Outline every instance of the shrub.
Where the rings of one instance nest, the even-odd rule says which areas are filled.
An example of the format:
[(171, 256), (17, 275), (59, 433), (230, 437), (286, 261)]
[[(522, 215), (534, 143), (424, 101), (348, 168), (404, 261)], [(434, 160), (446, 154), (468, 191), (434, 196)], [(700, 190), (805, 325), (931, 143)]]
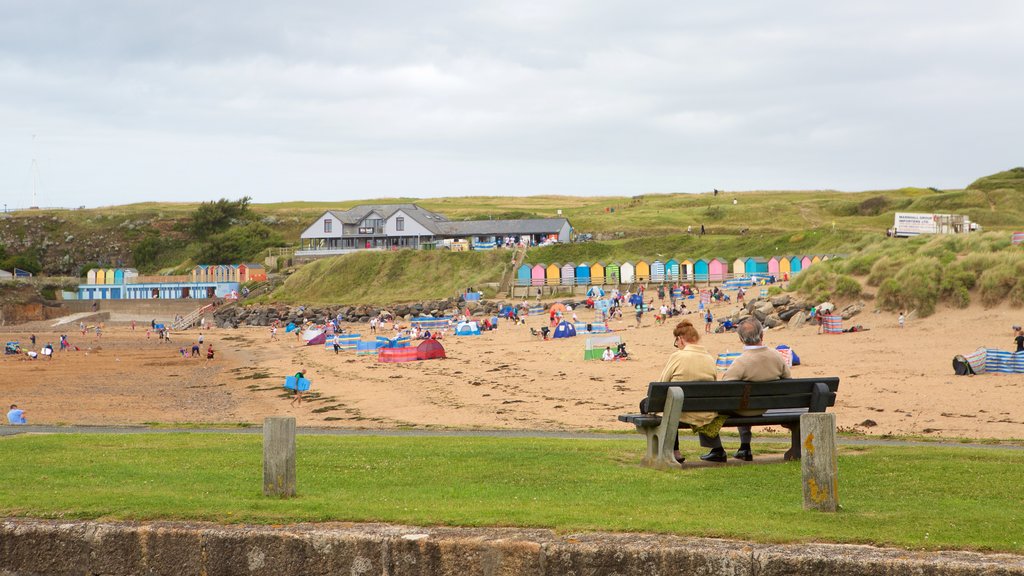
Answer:
[(225, 232), (210, 236), (207, 242), (200, 245), (195, 255), (195, 261), (213, 264), (228, 264), (254, 260), (267, 248), (273, 246), (279, 246), (283, 244), (282, 238), (265, 225), (256, 222), (243, 226), (234, 226)]
[(725, 216), (725, 211), (722, 207), (718, 206), (709, 206), (704, 212), (704, 217), (708, 220), (715, 221), (723, 219)]
[(1015, 273), (1014, 268), (1009, 265), (1003, 264), (990, 269), (984, 272), (979, 279), (980, 294), (982, 303), (986, 306), (993, 306), (999, 303), (1007, 297), (1017, 284), (1017, 276)]
[(836, 272), (843, 268), (843, 264), (835, 261), (830, 261), (812, 267), (798, 274), (791, 285), (792, 289), (807, 296), (813, 301), (819, 302), (830, 299), (833, 295), (848, 298), (855, 298), (861, 295), (861, 287), (857, 280), (847, 275)]
[(916, 309), (921, 316), (927, 316), (933, 314), (939, 298), (940, 289), (941, 267), (938, 260), (934, 258), (922, 258), (903, 266), (895, 276), (882, 281), (878, 293), (878, 299), (881, 306), (885, 309)]
[(851, 277), (846, 275), (838, 275), (835, 282), (835, 294), (841, 297), (854, 298), (860, 296), (862, 289), (860, 283)]
[(845, 261), (844, 271), (849, 274), (860, 276), (864, 276), (870, 273), (872, 266), (883, 256), (875, 251), (874, 253), (860, 254)]
[(1024, 306), (1024, 282), (1018, 281), (1009, 294), (1009, 299), (1011, 306), (1018, 307)]
[(967, 270), (960, 264), (955, 264), (946, 267), (942, 272), (939, 289), (941, 298), (947, 299), (952, 305), (959, 308), (963, 308), (969, 305), (970, 301), (970, 297), (969, 290), (975, 286), (978, 277), (973, 273)]
[(883, 196), (876, 196), (860, 203), (857, 207), (857, 213), (863, 216), (875, 216), (885, 211), (889, 205), (888, 199)]
[(902, 257), (883, 256), (872, 265), (870, 274), (867, 280), (868, 285), (873, 286), (879, 286), (884, 280), (895, 277), (897, 273), (907, 265), (909, 259)]
[(1000, 254), (982, 253), (975, 252), (967, 255), (960, 260), (960, 266), (976, 275), (980, 275), (987, 270), (997, 266), (1002, 262), (1003, 258)]
[(191, 219), (190, 228), (193, 237), (199, 240), (206, 240), (209, 235), (221, 233), (234, 223), (253, 217), (249, 205), (252, 199), (247, 196), (236, 201), (232, 201), (222, 198), (214, 202), (203, 202), (192, 215)]

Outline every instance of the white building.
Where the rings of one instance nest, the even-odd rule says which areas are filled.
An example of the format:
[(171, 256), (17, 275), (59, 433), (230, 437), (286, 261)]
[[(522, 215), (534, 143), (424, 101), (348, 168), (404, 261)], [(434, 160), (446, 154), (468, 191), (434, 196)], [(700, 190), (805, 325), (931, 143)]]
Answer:
[(517, 243), (537, 244), (547, 241), (570, 242), (572, 234), (571, 226), (566, 218), (506, 220), (451, 221), (443, 215), (424, 209), (415, 204), (376, 204), (358, 206), (346, 211), (327, 211), (301, 234), (301, 247), (295, 256), (326, 256), (368, 249), (388, 250), (402, 248), (430, 248), (449, 240), (465, 240), (471, 247), (488, 248), (501, 244), (508, 238)]

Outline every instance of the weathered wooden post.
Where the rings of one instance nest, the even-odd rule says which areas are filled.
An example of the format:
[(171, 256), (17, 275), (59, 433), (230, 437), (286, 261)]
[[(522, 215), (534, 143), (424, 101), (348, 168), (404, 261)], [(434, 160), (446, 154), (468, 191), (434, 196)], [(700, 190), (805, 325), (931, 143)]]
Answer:
[(294, 417), (266, 417), (264, 424), (263, 455), (263, 493), (268, 496), (293, 497), (296, 493), (296, 421)]
[(802, 456), (802, 466), (803, 503), (805, 509), (833, 512), (838, 508), (837, 451), (836, 438), (836, 419), (833, 413), (807, 413), (800, 416)]

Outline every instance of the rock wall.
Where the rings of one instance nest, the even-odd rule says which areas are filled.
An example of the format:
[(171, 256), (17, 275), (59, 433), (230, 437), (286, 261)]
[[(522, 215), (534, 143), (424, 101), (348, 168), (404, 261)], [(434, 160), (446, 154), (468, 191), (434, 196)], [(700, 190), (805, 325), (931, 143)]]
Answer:
[(405, 320), (418, 316), (430, 315), (434, 317), (456, 315), (468, 308), (473, 314), (496, 314), (503, 304), (495, 301), (465, 302), (451, 299), (436, 301), (428, 301), (410, 304), (397, 304), (389, 306), (301, 306), (277, 305), (233, 306), (216, 311), (214, 315), (215, 322), (218, 327), (236, 328), (240, 326), (268, 326), (277, 320), (285, 324), (292, 322), (299, 323), (305, 320), (321, 323), (327, 318), (335, 318), (340, 314), (344, 322), (368, 322), (371, 318), (383, 312)]
[(877, 576), (936, 575), (965, 576), (1024, 575), (1024, 556), (959, 552), (919, 552), (848, 545), (781, 545), (645, 534), (592, 533), (560, 535), (544, 529), (487, 529), (420, 527), (373, 524), (307, 524), (277, 527), (165, 522), (141, 523), (73, 522), (0, 519), (0, 576), (36, 576), (90, 574), (109, 576), (134, 575), (327, 575), (331, 574), (401, 576), (526, 576), (569, 575), (666, 576), (672, 574), (698, 574), (706, 576), (793, 576), (810, 575)]

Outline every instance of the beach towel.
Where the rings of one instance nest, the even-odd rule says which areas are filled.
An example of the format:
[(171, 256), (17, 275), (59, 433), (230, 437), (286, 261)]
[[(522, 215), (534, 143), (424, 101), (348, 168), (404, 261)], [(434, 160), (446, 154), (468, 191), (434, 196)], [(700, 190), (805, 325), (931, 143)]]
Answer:
[(284, 388), (301, 392), (310, 390), (311, 381), (304, 378), (297, 378), (294, 376), (288, 376), (285, 381)]

